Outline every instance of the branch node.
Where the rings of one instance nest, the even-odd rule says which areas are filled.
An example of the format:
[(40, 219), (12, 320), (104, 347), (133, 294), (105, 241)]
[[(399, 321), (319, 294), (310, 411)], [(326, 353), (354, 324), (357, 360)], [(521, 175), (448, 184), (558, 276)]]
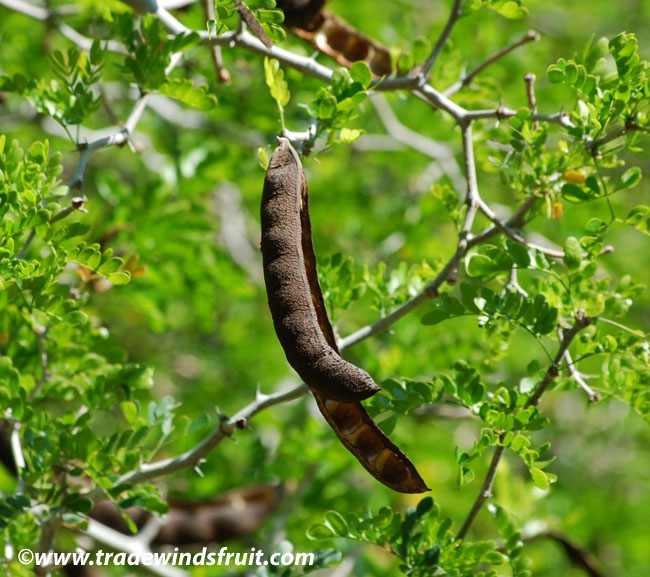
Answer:
[(532, 29), (528, 31), (526, 35), (526, 39), (530, 41), (539, 41), (541, 38), (541, 34), (537, 31)]

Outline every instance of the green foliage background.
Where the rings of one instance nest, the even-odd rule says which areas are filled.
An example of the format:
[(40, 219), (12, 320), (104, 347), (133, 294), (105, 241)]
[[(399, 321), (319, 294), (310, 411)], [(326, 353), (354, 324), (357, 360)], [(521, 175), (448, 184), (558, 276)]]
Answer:
[[(178, 108), (151, 106), (137, 125), (135, 155), (128, 145), (93, 152), (83, 182), (87, 213), (76, 212), (49, 228), (44, 224), (70, 202), (64, 197), (47, 200), (55, 171), (63, 183), (73, 177), (80, 156), (37, 97), (38, 83), (55, 77), (51, 55), (72, 45), (48, 25), (0, 6), (0, 71), (9, 79), (20, 73), (33, 84), (23, 90), (6, 84), (1, 108), (6, 175), (21, 162), (35, 198), (2, 196), (2, 203), (13, 202), (15, 251), (19, 251), (32, 227), (41, 226), (23, 264), (40, 261), (31, 271), (11, 260), (1, 272), (0, 361), (3, 406), (30, 423), (22, 436), (34, 480), (62, 463), (77, 463), (94, 481), (107, 486), (106, 471), (125, 471), (142, 459), (173, 455), (190, 448), (217, 425), (220, 413), (231, 415), (252, 401), (258, 386), (265, 394), (297, 384), (273, 332), (257, 252), (262, 171), (256, 156), (257, 147), (271, 147), (280, 129), (278, 111), (265, 83), (263, 58), (238, 50), (223, 50), (233, 81), (228, 87), (217, 83), (208, 49), (193, 45), (172, 75), (183, 87)], [(442, 201), (431, 159), (409, 148), (372, 150), (385, 130), (368, 100), (348, 127), (365, 129), (366, 135), (354, 144), (341, 144), (304, 161), (310, 184), (314, 240), (330, 312), (340, 335), (346, 335), (385, 314), (427, 283), (454, 252), (457, 231)], [(496, 479), (495, 500), (527, 529), (554, 528), (594, 552), (610, 576), (645, 577), (649, 573), (648, 530), (650, 466), (647, 392), (634, 412), (601, 377), (589, 381), (606, 399), (592, 406), (570, 378), (545, 396), (541, 407), (551, 426), (532, 434), (535, 447), (551, 442), (549, 472), (559, 477), (548, 490), (537, 489), (520, 457), (508, 454)], [(163, 479), (166, 496), (199, 499), (253, 483), (284, 483), (294, 493), (254, 538), (230, 546), (243, 548), (282, 536), (299, 552), (332, 547), (355, 557), (355, 575), (399, 574), (394, 556), (344, 539), (311, 541), (305, 532), (329, 511), (358, 515), (388, 506), (399, 512), (420, 500), (394, 493), (374, 481), (339, 444), (307, 397), (256, 415), (251, 429), (218, 446), (201, 466), (203, 477), (186, 470)], [(588, 43), (626, 31), (638, 33), (641, 57), (650, 55), (650, 43), (642, 34), (650, 25), (650, 5), (642, 1), (527, 1), (528, 17), (510, 20), (487, 8), (460, 20), (433, 73), (435, 87), (451, 85), (462, 71), (533, 28), (543, 36), (490, 67), (457, 101), (470, 108), (526, 107), (523, 75), (536, 73), (538, 109), (549, 113), (574, 109), (576, 94), (570, 87), (546, 81), (547, 66), (583, 53)], [(380, 380), (408, 378), (429, 383), (462, 360), (480, 371), (483, 383), (505, 382), (513, 388), (549, 361), (532, 335), (497, 323), (491, 332), (478, 328), (475, 316), (454, 318), (426, 327), (421, 317), (437, 308), (431, 303), (398, 322), (387, 332), (355, 346), (345, 354)], [(474, 418), (449, 419), (434, 411), (419, 410), (399, 419), (390, 435), (418, 466), (443, 514), (459, 526), (472, 504), (489, 463), (484, 455), (471, 463), (475, 481), (459, 488), (455, 446), (469, 452), (482, 427)], [(597, 279), (609, 277), (618, 294), (615, 320), (644, 333), (650, 322), (648, 236), (631, 226), (616, 222), (605, 239), (615, 252), (598, 259)], [(416, 38), (435, 39), (448, 15), (449, 5), (416, 0), (364, 2), (331, 1), (330, 9), (389, 46), (408, 49)], [(124, 57), (106, 52), (99, 85), (104, 103), (89, 99), (82, 110), (65, 109), (66, 95), (50, 96), (63, 112), (51, 115), (68, 124), (81, 113), (84, 126), (98, 131), (128, 117), (134, 101), (127, 84), (139, 71), (122, 67)], [(517, 191), (503, 183), (489, 157), (499, 153), (486, 140), (508, 141), (508, 121), (476, 123), (475, 136), (481, 196), (493, 206), (517, 206)], [(386, 95), (403, 124), (449, 146), (460, 161), (460, 133), (450, 119), (417, 99), (391, 93)], [(610, 218), (606, 198), (580, 204), (563, 201), (563, 217), (550, 219), (543, 210), (530, 227), (562, 246), (567, 237), (583, 237), (588, 220)], [(124, 38), (133, 19), (124, 4), (78, 1), (81, 12), (65, 20), (90, 36)], [(252, 254), (248, 270), (235, 261), (223, 240), (224, 189), (235, 189)], [(535, 577), (584, 575), (552, 540), (538, 539), (525, 544)], [(307, 129), (309, 104), (323, 84), (284, 67), (291, 99), (283, 112), (288, 129)], [(648, 204), (649, 183), (644, 181), (611, 197), (612, 211), (623, 221), (634, 206)], [(623, 155), (626, 165), (612, 168), (613, 184), (630, 165), (650, 174), (650, 163), (642, 141)], [(49, 375), (33, 403), (28, 394), (42, 379), (37, 332), (52, 322), (47, 345)], [(10, 526), (16, 544), (34, 542), (35, 521), (22, 513)], [(479, 514), (471, 536), (478, 541), (497, 537), (494, 522), (487, 509)], [(197, 4), (178, 15), (188, 27), (205, 30), (205, 15)], [(155, 510), (164, 509), (153, 489), (121, 494)], [(597, 375), (612, 370), (598, 355), (579, 365), (582, 372)], [(83, 285), (70, 261), (97, 271), (116, 284), (97, 278)], [(524, 271), (519, 282), (534, 295), (542, 280)], [(73, 426), (80, 405), (92, 407), (69, 438), (59, 436)], [(16, 480), (0, 471), (0, 486), (6, 495), (14, 493)], [(285, 46), (307, 56), (311, 50), (290, 36)], [(118, 439), (107, 449), (109, 436), (125, 429), (137, 437)], [(161, 87), (165, 76), (144, 78), (149, 87)], [(28, 295), (30, 314), (16, 300), (18, 292)], [(67, 299), (69, 284), (80, 289), (77, 301)], [(557, 143), (562, 130), (554, 125), (548, 142)], [(130, 269), (112, 258), (139, 259)], [(208, 87), (191, 91), (181, 79)], [(147, 268), (122, 286), (139, 264)], [(55, 502), (43, 484), (39, 498)], [(56, 234), (59, 252), (46, 248)], [(14, 138), (27, 153), (11, 148)], [(23, 279), (12, 288), (11, 275)]]

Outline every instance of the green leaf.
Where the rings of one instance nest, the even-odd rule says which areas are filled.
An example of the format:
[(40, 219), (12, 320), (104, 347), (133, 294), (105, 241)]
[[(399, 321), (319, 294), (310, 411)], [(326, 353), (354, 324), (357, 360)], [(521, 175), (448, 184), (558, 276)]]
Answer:
[(332, 87), (332, 92), (334, 96), (339, 97), (343, 95), (348, 89), (352, 81), (350, 73), (347, 68), (340, 67), (335, 69), (332, 75), (332, 79), (331, 83)]
[(427, 514), (432, 509), (434, 505), (434, 501), (432, 497), (426, 497), (421, 500), (418, 504), (416, 508), (416, 515), (420, 518)]
[(546, 76), (549, 83), (554, 84), (558, 84), (564, 82), (565, 78), (565, 73), (558, 65), (552, 65), (547, 68)]
[(265, 171), (268, 169), (269, 161), (268, 153), (266, 147), (258, 147), (257, 152), (258, 161), (262, 169)]
[(112, 284), (117, 285), (124, 285), (129, 283), (131, 279), (131, 274), (127, 271), (118, 271), (108, 275), (107, 278)]
[(137, 406), (134, 402), (130, 401), (123, 401), (120, 406), (125, 417), (127, 421), (130, 425), (135, 425), (138, 415), (138, 411)]
[(290, 98), (290, 94), (287, 83), (284, 79), (284, 74), (277, 60), (265, 57), (264, 63), (265, 75), (265, 81), (270, 90), (271, 95), (281, 108), (284, 108), (288, 103)]
[(492, 259), (486, 255), (478, 253), (472, 253), (466, 260), (466, 266), (467, 272), (470, 277), (478, 277), (495, 272), (498, 269)]
[(174, 53), (184, 51), (196, 45), (200, 42), (201, 38), (199, 34), (195, 32), (188, 33), (182, 33), (176, 34), (170, 44), (170, 51)]
[(508, 1), (501, 5), (497, 7), (497, 11), (503, 16), (508, 19), (520, 19), (526, 16), (528, 12), (527, 9), (522, 6), (520, 6), (518, 2), (512, 1)]
[(250, 10), (266, 9), (270, 10), (276, 7), (276, 0), (247, 0), (246, 3)]
[(482, 556), (481, 561), (487, 563), (494, 565), (500, 565), (507, 562), (508, 558), (500, 552), (496, 551), (489, 551)]
[(73, 511), (86, 515), (90, 513), (95, 503), (90, 499), (77, 496), (72, 502), (67, 505)]
[(360, 129), (355, 129), (343, 128), (340, 132), (339, 137), (339, 141), (342, 143), (348, 144), (356, 141), (363, 135), (365, 131)]
[(600, 236), (604, 234), (607, 230), (608, 226), (606, 222), (599, 218), (591, 218), (585, 226), (585, 230), (590, 234), (596, 236)]
[(169, 79), (159, 87), (160, 93), (182, 102), (200, 110), (209, 110), (213, 108), (217, 105), (217, 101), (216, 97), (208, 92), (208, 87), (204, 85), (202, 86), (194, 86), (191, 80), (185, 79)]
[(628, 215), (625, 222), (636, 228), (645, 234), (650, 235), (650, 207), (641, 205), (634, 208)]
[(336, 113), (337, 107), (337, 102), (335, 97), (329, 95), (323, 99), (319, 102), (318, 113), (318, 117), (321, 119), (328, 119), (333, 117)]
[(636, 167), (632, 167), (625, 171), (621, 178), (621, 179), (615, 190), (615, 191), (619, 191), (625, 189), (631, 188), (637, 185), (641, 181), (642, 177), (642, 172), (640, 168)]
[(371, 83), (372, 79), (372, 73), (366, 62), (358, 61), (354, 62), (350, 69), (350, 74), (353, 80), (360, 83), (364, 88), (368, 88)]
[(518, 268), (523, 269), (528, 269), (531, 263), (531, 259), (528, 248), (521, 244), (511, 240), (506, 240), (506, 249), (507, 251), (513, 259)]
[(336, 536), (333, 530), (325, 524), (320, 523), (312, 525), (307, 529), (306, 534), (307, 537), (312, 540), (316, 540), (330, 538)]
[(63, 520), (68, 524), (74, 526), (78, 526), (76, 527), (87, 525), (88, 521), (83, 517), (75, 513), (67, 512), (62, 515)]
[(439, 309), (435, 309), (424, 314), (421, 319), (422, 324), (425, 325), (430, 326), (438, 324), (452, 317), (447, 311)]
[(574, 237), (570, 237), (566, 239), (564, 246), (564, 262), (569, 270), (576, 270), (579, 268), (582, 261), (582, 249), (579, 241)]
[(88, 322), (88, 316), (84, 312), (80, 311), (72, 311), (65, 316), (65, 320), (70, 326), (75, 327), (81, 327), (85, 326)]
[(543, 490), (547, 489), (549, 485), (549, 481), (545, 473), (540, 469), (534, 467), (530, 469), (531, 476), (534, 483), (538, 488)]
[(569, 202), (578, 203), (590, 200), (594, 198), (594, 195), (590, 192), (573, 183), (565, 183), (562, 187), (561, 192), (562, 196)]
[(281, 25), (284, 20), (284, 13), (280, 10), (268, 10), (264, 9), (259, 11), (256, 15), (258, 20), (262, 23), (265, 23), (277, 25)]
[(342, 536), (347, 536), (349, 531), (347, 522), (345, 520), (342, 515), (335, 511), (328, 511), (324, 516), (325, 522), (337, 535)]

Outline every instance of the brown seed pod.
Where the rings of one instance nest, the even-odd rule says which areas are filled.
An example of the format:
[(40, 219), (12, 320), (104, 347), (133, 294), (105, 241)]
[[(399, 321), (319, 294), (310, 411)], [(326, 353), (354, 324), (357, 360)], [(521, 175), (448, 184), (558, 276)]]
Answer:
[(264, 185), (261, 211), (263, 264), (269, 304), (276, 332), (290, 364), (312, 390), (320, 410), (343, 444), (375, 478), (396, 491), (407, 493), (418, 493), (428, 490), (414, 466), (378, 427), (359, 402), (378, 391), (378, 387), (367, 372), (343, 359), (339, 354), (320, 288), (312, 239), (308, 200), (308, 185), (299, 157), (287, 139), (281, 138), (269, 164)]
[[(313, 293), (308, 276), (308, 266), (315, 275), (315, 257), (309, 262), (309, 255), (313, 255), (313, 246), (303, 246), (301, 214), (309, 231), (307, 244), (311, 245), (310, 225), (307, 206), (300, 206), (307, 203), (307, 185), (298, 155), (287, 139), (282, 138), (270, 162), (264, 185), (261, 211), (263, 264), (269, 304), (276, 332), (290, 364), (305, 382), (328, 398), (342, 402), (362, 400), (376, 393), (380, 389), (364, 370), (344, 360), (325, 338), (320, 321), (332, 329), (326, 316), (320, 319), (313, 301)], [(320, 287), (316, 278), (316, 291), (320, 294)]]
[(308, 42), (318, 50), (328, 55), (342, 65), (348, 67), (354, 62), (363, 60), (377, 77), (388, 76), (392, 71), (392, 64), (388, 49), (369, 37), (361, 33), (341, 18), (324, 9), (325, 0), (277, 0), (277, 6), (284, 11), (285, 19), (284, 24), (295, 34)]

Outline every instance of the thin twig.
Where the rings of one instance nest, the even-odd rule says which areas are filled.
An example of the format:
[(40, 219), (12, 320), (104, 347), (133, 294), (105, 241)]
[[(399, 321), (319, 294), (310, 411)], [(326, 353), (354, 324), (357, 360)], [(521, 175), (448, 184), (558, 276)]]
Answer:
[[(40, 533), (38, 542), (36, 547), (36, 551), (42, 554), (46, 554), (52, 551), (53, 544), (57, 534), (63, 522), (61, 517), (58, 515), (52, 515), (43, 519), (40, 524)], [(34, 573), (40, 577), (44, 577), (50, 574), (50, 573), (58, 567), (43, 566), (45, 567), (34, 566)]]
[(461, 125), (463, 152), (467, 185), (465, 200), (467, 211), (461, 230), (459, 237), (459, 246), (463, 246), (464, 250), (467, 251), (467, 243), (469, 239), (475, 216), (479, 208), (481, 201), (479, 193), (474, 152), (472, 122), (470, 122), (465, 125)]
[[(570, 328), (563, 331), (560, 345), (552, 363), (547, 370), (541, 382), (526, 404), (527, 407), (536, 406), (549, 385), (558, 376), (558, 367), (565, 355), (571, 343), (578, 333), (592, 322), (591, 318), (585, 316), (581, 310), (577, 312), (574, 324)], [(464, 539), (484, 504), (492, 495), (492, 490), (498, 467), (506, 449), (504, 445), (499, 444), (495, 449), (489, 469), (480, 491), (474, 503), (456, 536), (457, 541)], [(499, 440), (503, 441), (504, 433)]]
[[(88, 212), (83, 207), (84, 202), (86, 202), (86, 197), (74, 197), (70, 205), (62, 210), (49, 220), (49, 224), (52, 224), (64, 218), (76, 210), (80, 210), (84, 212)], [(26, 240), (17, 257), (20, 260), (24, 259), (35, 237), (36, 229), (32, 228)], [(85, 162), (84, 167), (85, 169)]]
[(41, 369), (41, 376), (37, 386), (39, 386), (48, 381), (50, 377), (48, 366), (48, 358), (46, 346), (48, 327), (40, 327), (36, 330), (39, 352), (39, 357)]
[(462, 15), (462, 0), (454, 0), (448, 20), (431, 53), (423, 65), (419, 75), (423, 83), (427, 82), (428, 77), (431, 70), (434, 65), (437, 58), (447, 41), (456, 22)]
[(499, 228), (510, 238), (516, 242), (521, 244), (529, 248), (532, 248), (552, 258), (561, 259), (565, 258), (564, 252), (545, 247), (528, 241), (516, 230), (511, 227), (505, 222), (500, 220), (486, 203), (481, 198), (479, 201), (479, 208), (484, 215)]
[(400, 122), (384, 95), (376, 92), (371, 98), (374, 107), (388, 133), (396, 140), (416, 150), (440, 163), (441, 167), (457, 188), (463, 187), (462, 175), (453, 153), (448, 146), (439, 143), (409, 128)]
[[(193, 448), (180, 455), (153, 463), (143, 464), (138, 468), (123, 475), (116, 481), (114, 485), (129, 484), (135, 484), (177, 471), (197, 466), (203, 458), (209, 454), (211, 450), (225, 439), (230, 437), (234, 431), (247, 428), (248, 420), (260, 412), (272, 406), (294, 400), (309, 393), (309, 388), (304, 384), (288, 391), (266, 395), (258, 392), (254, 401), (242, 409), (231, 418), (225, 418), (212, 432)], [(95, 489), (87, 494), (87, 497), (98, 501), (104, 497), (102, 489)]]
[(57, 214), (50, 219), (49, 224), (52, 224), (61, 220), (65, 218), (74, 212), (79, 211), (87, 213), (88, 212), (84, 207), (85, 202), (87, 201), (86, 197), (73, 197), (70, 204), (57, 213)]
[[(141, 556), (151, 552), (150, 548), (142, 537), (142, 531), (134, 536), (125, 535), (93, 519), (88, 519), (88, 526), (82, 531), (87, 535), (99, 543), (113, 550), (122, 551), (129, 554), (135, 553)], [(149, 564), (145, 566), (147, 571), (160, 577), (188, 577), (190, 573), (170, 565), (158, 564)]]
[(592, 323), (593, 319), (584, 315), (584, 311), (577, 311), (574, 323), (569, 329), (564, 330), (559, 349), (552, 366), (549, 369), (531, 397), (529, 399), (526, 406), (537, 406), (542, 396), (555, 377), (559, 374), (559, 365), (568, 350), (569, 346), (578, 333)]
[[(537, 113), (537, 107), (535, 89), (536, 75), (533, 73), (527, 73), (524, 77), (528, 106), (533, 116)], [(534, 128), (537, 129), (539, 128), (539, 120), (534, 120)]]
[(17, 259), (21, 260), (24, 259), (31, 244), (35, 236), (36, 232), (35, 228), (32, 228), (25, 242), (18, 255), (17, 254)]
[(534, 535), (524, 537), (524, 541), (529, 541), (546, 538), (551, 539), (559, 543), (563, 548), (568, 558), (576, 565), (583, 568), (589, 577), (605, 577), (605, 574), (595, 556), (585, 549), (564, 535), (555, 530), (546, 530)]
[(526, 298), (530, 295), (523, 289), (519, 283), (518, 278), (518, 273), (517, 275), (518, 270), (516, 266), (513, 266), (510, 271), (509, 275), (509, 279), (503, 292), (510, 287), (511, 287), (522, 295)]
[(127, 143), (146, 108), (149, 96), (145, 93), (135, 103), (132, 111), (123, 127), (112, 134), (108, 136), (100, 138), (92, 142), (80, 145), (81, 154), (78, 166), (74, 176), (68, 183), (68, 187), (72, 189), (80, 189), (83, 184), (84, 177), (90, 155), (97, 150), (113, 146), (121, 146)]
[[(567, 363), (567, 367), (572, 377), (583, 391), (588, 395), (588, 399), (590, 403), (594, 403), (600, 401), (602, 398), (600, 393), (595, 391), (587, 384), (579, 370), (573, 362), (570, 352), (567, 350), (564, 355), (564, 359)], [(562, 334), (561, 330), (558, 328), (558, 335), (561, 339)]]
[(640, 131), (644, 132), (648, 132), (648, 128), (639, 125), (633, 122), (628, 122), (623, 126), (621, 126), (613, 130), (608, 134), (598, 139), (592, 141), (590, 147), (593, 155), (599, 154), (599, 148), (608, 143), (626, 135), (631, 132), (636, 132)]
[[(351, 347), (368, 338), (386, 330), (396, 322), (429, 300), (437, 297), (440, 287), (452, 277), (452, 273), (456, 271), (464, 254), (457, 250), (454, 254), (434, 279), (419, 293), (398, 307), (389, 314), (341, 339), (338, 345), (342, 350)], [(527, 197), (519, 208), (505, 224), (510, 227), (515, 228), (523, 226), (525, 216), (534, 206), (540, 197), (534, 194)], [(502, 232), (500, 227), (493, 225), (468, 239), (467, 244), (467, 250)]]
[[(472, 110), (466, 110), (465, 119), (470, 120), (475, 120), (492, 118), (501, 119), (507, 119), (516, 115), (518, 111), (505, 107), (500, 107), (496, 109)], [(542, 122), (555, 123), (567, 128), (574, 128), (575, 126), (571, 121), (569, 115), (564, 112), (560, 112), (552, 114), (536, 113), (531, 116), (532, 120), (537, 120)]]
[(597, 318), (598, 322), (603, 322), (611, 325), (642, 338), (646, 338), (646, 334), (626, 326), (622, 324), (607, 318), (601, 316)]
[(22, 447), (20, 432), (22, 425), (19, 421), (14, 420), (11, 416), (11, 408), (8, 412), (11, 428), (10, 443), (16, 471), (16, 475), (18, 478), (18, 484), (16, 493), (23, 494), (25, 490), (25, 482), (23, 476), (23, 474), (26, 468), (26, 463)]
[(498, 468), (506, 448), (504, 445), (498, 445), (495, 449), (489, 468), (479, 493), (474, 503), (457, 534), (454, 540), (459, 541), (464, 539), (485, 502), (492, 496), (492, 489)]
[[(231, 76), (228, 70), (224, 66), (223, 59), (220, 46), (215, 45), (210, 48), (210, 54), (217, 77), (219, 83), (225, 84), (229, 84), (231, 80)], [(205, 16), (208, 21), (216, 21), (215, 4), (214, 0), (201, 0), (201, 2)]]
[(503, 48), (477, 66), (455, 83), (444, 91), (445, 96), (450, 97), (470, 84), (476, 76), (482, 72), (491, 65), (511, 52), (519, 47), (531, 42), (540, 40), (540, 34), (533, 30), (531, 30), (517, 40)]

